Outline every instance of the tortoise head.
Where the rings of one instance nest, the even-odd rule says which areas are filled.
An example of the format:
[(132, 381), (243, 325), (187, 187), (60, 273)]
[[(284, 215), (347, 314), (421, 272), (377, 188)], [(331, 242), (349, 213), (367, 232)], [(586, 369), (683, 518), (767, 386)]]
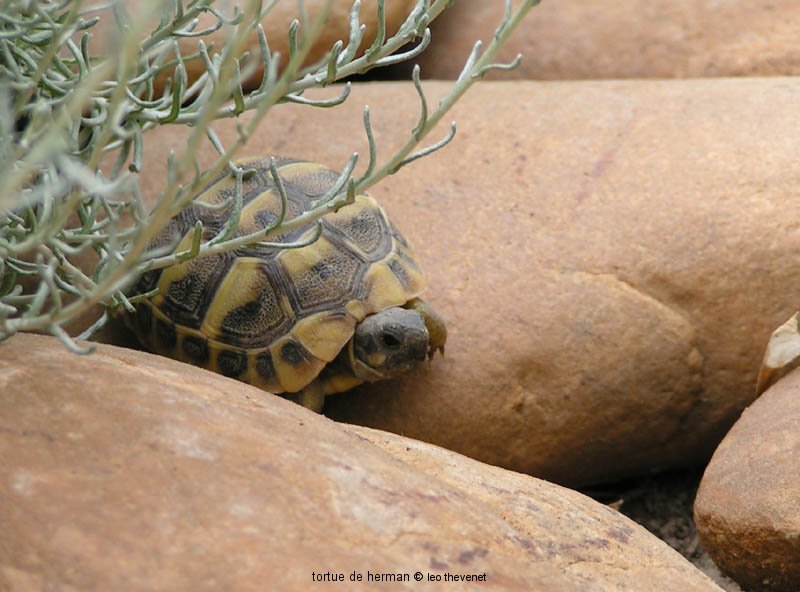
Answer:
[(427, 358), (430, 347), (430, 335), (424, 317), (419, 311), (393, 307), (368, 316), (356, 326), (350, 346), (350, 363), (354, 374), (362, 380), (373, 381), (396, 377), (417, 366)]

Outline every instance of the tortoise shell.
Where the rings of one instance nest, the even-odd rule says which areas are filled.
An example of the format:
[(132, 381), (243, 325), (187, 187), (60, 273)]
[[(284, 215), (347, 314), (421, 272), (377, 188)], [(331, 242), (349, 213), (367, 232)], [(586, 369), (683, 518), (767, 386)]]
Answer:
[[(357, 195), (354, 202), (322, 218), (320, 239), (304, 247), (281, 249), (256, 244), (223, 254), (193, 259), (145, 274), (131, 292), (139, 295), (157, 288), (157, 294), (136, 304), (136, 312), (126, 320), (147, 349), (200, 366), (274, 392), (298, 392), (314, 381), (325, 366), (334, 360), (353, 335), (356, 324), (372, 313), (407, 303), (426, 288), (412, 248), (372, 197), (365, 193)], [(190, 207), (170, 221), (150, 248), (176, 253), (190, 248), (196, 220), (203, 221), (204, 241), (216, 236), (230, 216), (237, 184), (235, 176), (225, 173), (212, 182)], [(239, 227), (233, 236), (246, 235), (275, 223), (281, 211), (281, 200), (269, 170), (270, 158), (237, 162), (238, 166), (256, 171), (243, 179), (242, 202)], [(308, 211), (335, 182), (339, 174), (316, 163), (281, 158), (276, 162), (287, 198), (286, 221)], [(269, 241), (286, 243), (310, 239), (317, 232), (313, 223), (284, 233)]]

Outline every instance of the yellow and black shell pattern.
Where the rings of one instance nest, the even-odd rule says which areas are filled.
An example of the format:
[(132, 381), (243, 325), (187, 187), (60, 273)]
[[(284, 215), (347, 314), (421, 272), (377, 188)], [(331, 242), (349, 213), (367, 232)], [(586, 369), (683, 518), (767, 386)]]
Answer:
[[(125, 320), (149, 350), (232, 377), (273, 392), (298, 392), (311, 383), (328, 363), (333, 361), (353, 335), (356, 324), (372, 313), (404, 304), (425, 290), (425, 281), (410, 246), (371, 195), (358, 194), (353, 203), (323, 217), (321, 236), (307, 247), (284, 249), (257, 245), (222, 254), (193, 259), (145, 274), (131, 292), (140, 295), (158, 289), (155, 295), (136, 304), (136, 311)], [(172, 219), (150, 247), (177, 253), (190, 248), (196, 220), (202, 220), (205, 241), (218, 234), (230, 216), (236, 185), (235, 176), (225, 173), (209, 185), (189, 209)], [(256, 171), (243, 179), (242, 206), (236, 237), (248, 234), (273, 224), (281, 213), (281, 200), (270, 173), (268, 158), (236, 162), (239, 166)], [(318, 164), (283, 158), (275, 159), (287, 198), (286, 221), (306, 212), (337, 180), (338, 174)], [(316, 231), (312, 224), (273, 238), (271, 242), (296, 242), (311, 237)]]

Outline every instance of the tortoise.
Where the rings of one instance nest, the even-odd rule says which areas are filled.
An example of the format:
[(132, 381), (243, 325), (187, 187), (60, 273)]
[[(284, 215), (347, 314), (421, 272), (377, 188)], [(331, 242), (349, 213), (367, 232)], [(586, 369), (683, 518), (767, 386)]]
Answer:
[[(363, 382), (394, 378), (415, 368), (437, 351), (443, 352), (447, 334), (445, 323), (432, 307), (419, 298), (427, 285), (412, 248), (378, 203), (367, 193), (359, 193), (352, 203), (322, 217), (320, 238), (304, 246), (280, 249), (256, 242), (227, 253), (192, 259), (144, 274), (129, 293), (135, 295), (153, 294), (139, 299), (133, 312), (124, 313), (126, 322), (146, 349), (226, 375), (275, 393), (279, 393), (319, 412), (326, 395), (345, 391)], [(149, 247), (162, 253), (179, 252), (191, 247), (196, 221), (203, 221), (203, 241), (218, 235), (231, 215), (236, 191), (236, 177), (226, 171), (209, 184), (189, 208), (170, 220)], [(233, 236), (242, 236), (274, 224), (281, 214), (282, 201), (270, 171), (270, 158), (236, 161), (249, 174), (243, 178), (239, 225)], [(285, 193), (286, 221), (307, 212), (334, 184), (340, 175), (318, 164), (289, 158), (274, 159)], [(282, 243), (307, 243), (320, 230), (312, 222), (269, 240)]]

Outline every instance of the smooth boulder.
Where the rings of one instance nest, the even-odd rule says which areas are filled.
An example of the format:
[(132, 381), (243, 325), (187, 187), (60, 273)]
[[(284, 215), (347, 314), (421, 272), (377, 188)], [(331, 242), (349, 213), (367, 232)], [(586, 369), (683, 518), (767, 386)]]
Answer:
[[(77, 358), (51, 337), (18, 334), (0, 345), (0, 495), (6, 502), (0, 506), (0, 587), (6, 589), (145, 590), (309, 590), (332, 580), (347, 590), (369, 590), (405, 575), (394, 589), (416, 590), (447, 574), (475, 577), (459, 589), (584, 591), (686, 590), (708, 592), (720, 589), (676, 553), (628, 519), (578, 493), (522, 475), (487, 466), (441, 449), (388, 434), (340, 425), (275, 396), (194, 367), (144, 353), (101, 345), (94, 354)], [(417, 572), (426, 580), (421, 585), (413, 578)]]
[[(570, 2), (543, 2), (531, 10), (498, 55), (498, 61), (510, 61), (520, 52), (524, 60), (515, 71), (492, 76), (525, 79), (585, 79), (795, 75), (800, 73), (800, 57), (797, 52), (797, 32), (800, 27), (800, 5), (795, 0), (703, 2), (692, 0), (574, 0)], [(459, 0), (432, 24), (433, 40), (419, 60), (424, 77), (455, 79), (475, 41), (490, 42), (497, 26), (503, 18), (504, 3), (479, 0)]]
[(751, 406), (744, 412), (717, 449), (703, 476), (695, 503), (694, 512), (698, 530), (704, 545), (717, 564), (748, 591), (795, 592), (800, 589), (800, 461), (800, 371), (795, 370), (772, 386)]
[[(371, 190), (414, 246), (431, 285), (425, 297), (449, 323), (446, 355), (405, 380), (373, 384), (328, 399), (325, 412), (336, 419), (371, 426), (427, 441), (491, 464), (577, 486), (671, 467), (702, 464), (753, 397), (759, 363), (771, 331), (797, 309), (793, 294), (786, 290), (800, 272), (800, 202), (796, 201), (800, 136), (786, 126), (796, 116), (800, 81), (779, 78), (547, 83), (524, 82), (482, 83), (470, 90), (450, 115), (460, 128), (452, 145), (399, 171)], [(361, 127), (363, 104), (369, 104), (380, 156), (384, 158), (407, 138), (417, 121), (419, 100), (410, 84), (385, 83), (357, 86), (347, 103), (330, 111), (288, 105), (271, 112), (240, 155), (283, 154), (341, 167), (353, 150), (363, 155), (356, 172), (363, 169), (368, 151)], [(146, 134), (142, 191), (152, 200), (163, 186), (167, 152), (185, 148), (186, 130), (170, 126)], [(226, 145), (235, 138), (234, 122), (220, 121), (214, 127)], [(431, 106), (450, 87), (446, 82), (427, 83)], [(197, 156), (207, 166), (216, 152), (208, 145)], [(444, 125), (425, 144), (445, 134)]]

